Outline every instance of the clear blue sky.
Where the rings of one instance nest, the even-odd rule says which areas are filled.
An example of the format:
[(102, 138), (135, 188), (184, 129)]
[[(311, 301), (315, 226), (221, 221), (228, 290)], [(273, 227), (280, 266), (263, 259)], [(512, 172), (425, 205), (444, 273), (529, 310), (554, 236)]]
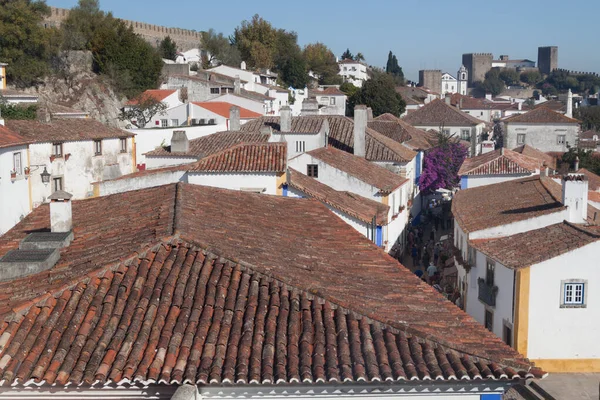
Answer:
[[(325, 43), (338, 57), (348, 46), (353, 53), (362, 52), (370, 65), (385, 66), (388, 52), (393, 50), (408, 79), (417, 79), (419, 69), (440, 69), (455, 74), (460, 66), (462, 53), (479, 52), (492, 52), (496, 58), (501, 54), (507, 54), (512, 58), (527, 58), (537, 62), (537, 46), (559, 45), (559, 67), (575, 70), (600, 72), (600, 54), (597, 43), (600, 27), (596, 21), (600, 13), (600, 0), (579, 0), (568, 2), (553, 0), (507, 0), (503, 1), (475, 0), (370, 0), (365, 1), (349, 0), (258, 1), (234, 0), (100, 0), (101, 9), (113, 12), (116, 17), (165, 26), (201, 30), (212, 28), (229, 36), (239, 23), (257, 13), (277, 27), (298, 32), (300, 46), (317, 41)], [(78, 0), (47, 0), (48, 5), (69, 8), (76, 4)]]

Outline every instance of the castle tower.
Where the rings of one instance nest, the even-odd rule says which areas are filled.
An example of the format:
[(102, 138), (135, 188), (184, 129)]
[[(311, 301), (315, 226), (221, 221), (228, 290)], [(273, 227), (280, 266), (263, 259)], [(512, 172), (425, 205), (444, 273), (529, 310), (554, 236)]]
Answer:
[(457, 73), (457, 93), (461, 94), (462, 95), (466, 95), (467, 93), (468, 81), (468, 72), (464, 65), (461, 65), (461, 66)]
[(462, 63), (468, 71), (468, 86), (473, 87), (474, 83), (480, 81), (482, 82), (485, 78), (485, 74), (492, 68), (492, 63), (493, 55), (490, 53), (470, 53), (462, 55)]
[(558, 46), (547, 46), (545, 47), (538, 47), (538, 68), (540, 73), (545, 74), (550, 74), (554, 70), (558, 68)]

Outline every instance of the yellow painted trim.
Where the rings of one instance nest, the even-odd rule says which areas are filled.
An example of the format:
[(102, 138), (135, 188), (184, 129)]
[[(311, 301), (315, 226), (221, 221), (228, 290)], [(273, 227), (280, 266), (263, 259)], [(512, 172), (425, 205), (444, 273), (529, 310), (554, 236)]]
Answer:
[(132, 172), (137, 172), (137, 165), (136, 154), (137, 150), (136, 147), (137, 145), (135, 140), (135, 136), (133, 136), (132, 139)]
[(277, 176), (276, 185), (276, 191), (277, 195), (282, 196), (283, 194), (283, 184), (287, 183), (286, 182), (287, 176), (285, 172)]
[(570, 372), (574, 373), (591, 372), (600, 372), (600, 358), (595, 359), (534, 359), (529, 361), (534, 362), (536, 366), (547, 372)]
[(3, 90), (6, 89), (7, 85), (6, 80), (6, 67), (2, 66), (4, 67), (0, 67), (0, 74), (2, 78), (2, 88)]
[(387, 196), (382, 196), (382, 204), (387, 205), (389, 205), (389, 195), (385, 195)]
[(529, 306), (530, 274), (530, 267), (517, 270), (516, 279), (515, 319), (514, 323), (515, 331), (515, 349), (524, 356), (527, 357), (528, 343)]
[(100, 184), (99, 182), (95, 182), (94, 184), (93, 182), (93, 197), (99, 197), (100, 195)]

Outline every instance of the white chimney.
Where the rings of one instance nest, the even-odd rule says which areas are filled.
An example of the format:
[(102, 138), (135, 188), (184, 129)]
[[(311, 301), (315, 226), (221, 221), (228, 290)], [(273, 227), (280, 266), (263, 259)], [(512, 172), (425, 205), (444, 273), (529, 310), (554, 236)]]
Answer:
[(170, 147), (171, 149), (171, 153), (189, 153), (189, 142), (185, 131), (180, 130), (178, 131), (173, 131)]
[(367, 113), (368, 121), (372, 121), (374, 119), (373, 112), (372, 108), (371, 107), (367, 107)]
[(578, 156), (576, 156), (575, 160), (574, 169), (576, 173), (579, 169), (579, 165), (580, 161)]
[(585, 223), (587, 219), (588, 193), (588, 181), (586, 176), (582, 174), (568, 174), (563, 177), (562, 182), (562, 204), (567, 207), (567, 221), (573, 223)]
[(521, 111), (522, 109), (522, 102), (520, 102), (516, 103), (518, 104), (518, 110)]
[(357, 105), (354, 110), (354, 155), (365, 158), (366, 154), (366, 132), (368, 117), (368, 113), (366, 105)]
[(565, 115), (570, 118), (574, 117), (573, 116), (573, 95), (571, 90), (570, 88), (568, 92), (567, 103), (567, 110)]
[(452, 95), (450, 93), (446, 93), (445, 96), (445, 102), (447, 105), (451, 105), (451, 97)]
[(240, 69), (242, 70), (246, 70), (246, 62), (244, 61), (242, 61), (240, 65)]
[(229, 130), (232, 131), (239, 131), (240, 129), (241, 124), (240, 119), (240, 109), (238, 106), (234, 105), (230, 108), (229, 126)]
[(290, 107), (286, 105), (287, 106), (282, 106), (280, 110), (280, 132), (291, 132), (291, 124), (292, 116), (291, 109)]
[(1, 115), (1, 110), (0, 112), (0, 126), (5, 126), (5, 122)]
[(60, 190), (55, 192), (48, 198), (50, 201), (50, 212), (51, 232), (57, 233), (68, 232), (72, 231), (72, 210), (71, 201), (72, 195), (64, 191)]
[(234, 94), (236, 95), (240, 95), (241, 93), (241, 83), (239, 75), (236, 75), (234, 83)]

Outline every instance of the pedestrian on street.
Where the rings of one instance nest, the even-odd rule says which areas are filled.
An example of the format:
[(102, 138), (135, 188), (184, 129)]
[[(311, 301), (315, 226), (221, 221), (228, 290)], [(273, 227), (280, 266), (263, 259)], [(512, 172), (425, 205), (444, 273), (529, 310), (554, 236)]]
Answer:
[(411, 249), (411, 253), (413, 260), (413, 265), (414, 267), (418, 267), (419, 265), (419, 261), (418, 252), (416, 244), (413, 244), (412, 248)]

